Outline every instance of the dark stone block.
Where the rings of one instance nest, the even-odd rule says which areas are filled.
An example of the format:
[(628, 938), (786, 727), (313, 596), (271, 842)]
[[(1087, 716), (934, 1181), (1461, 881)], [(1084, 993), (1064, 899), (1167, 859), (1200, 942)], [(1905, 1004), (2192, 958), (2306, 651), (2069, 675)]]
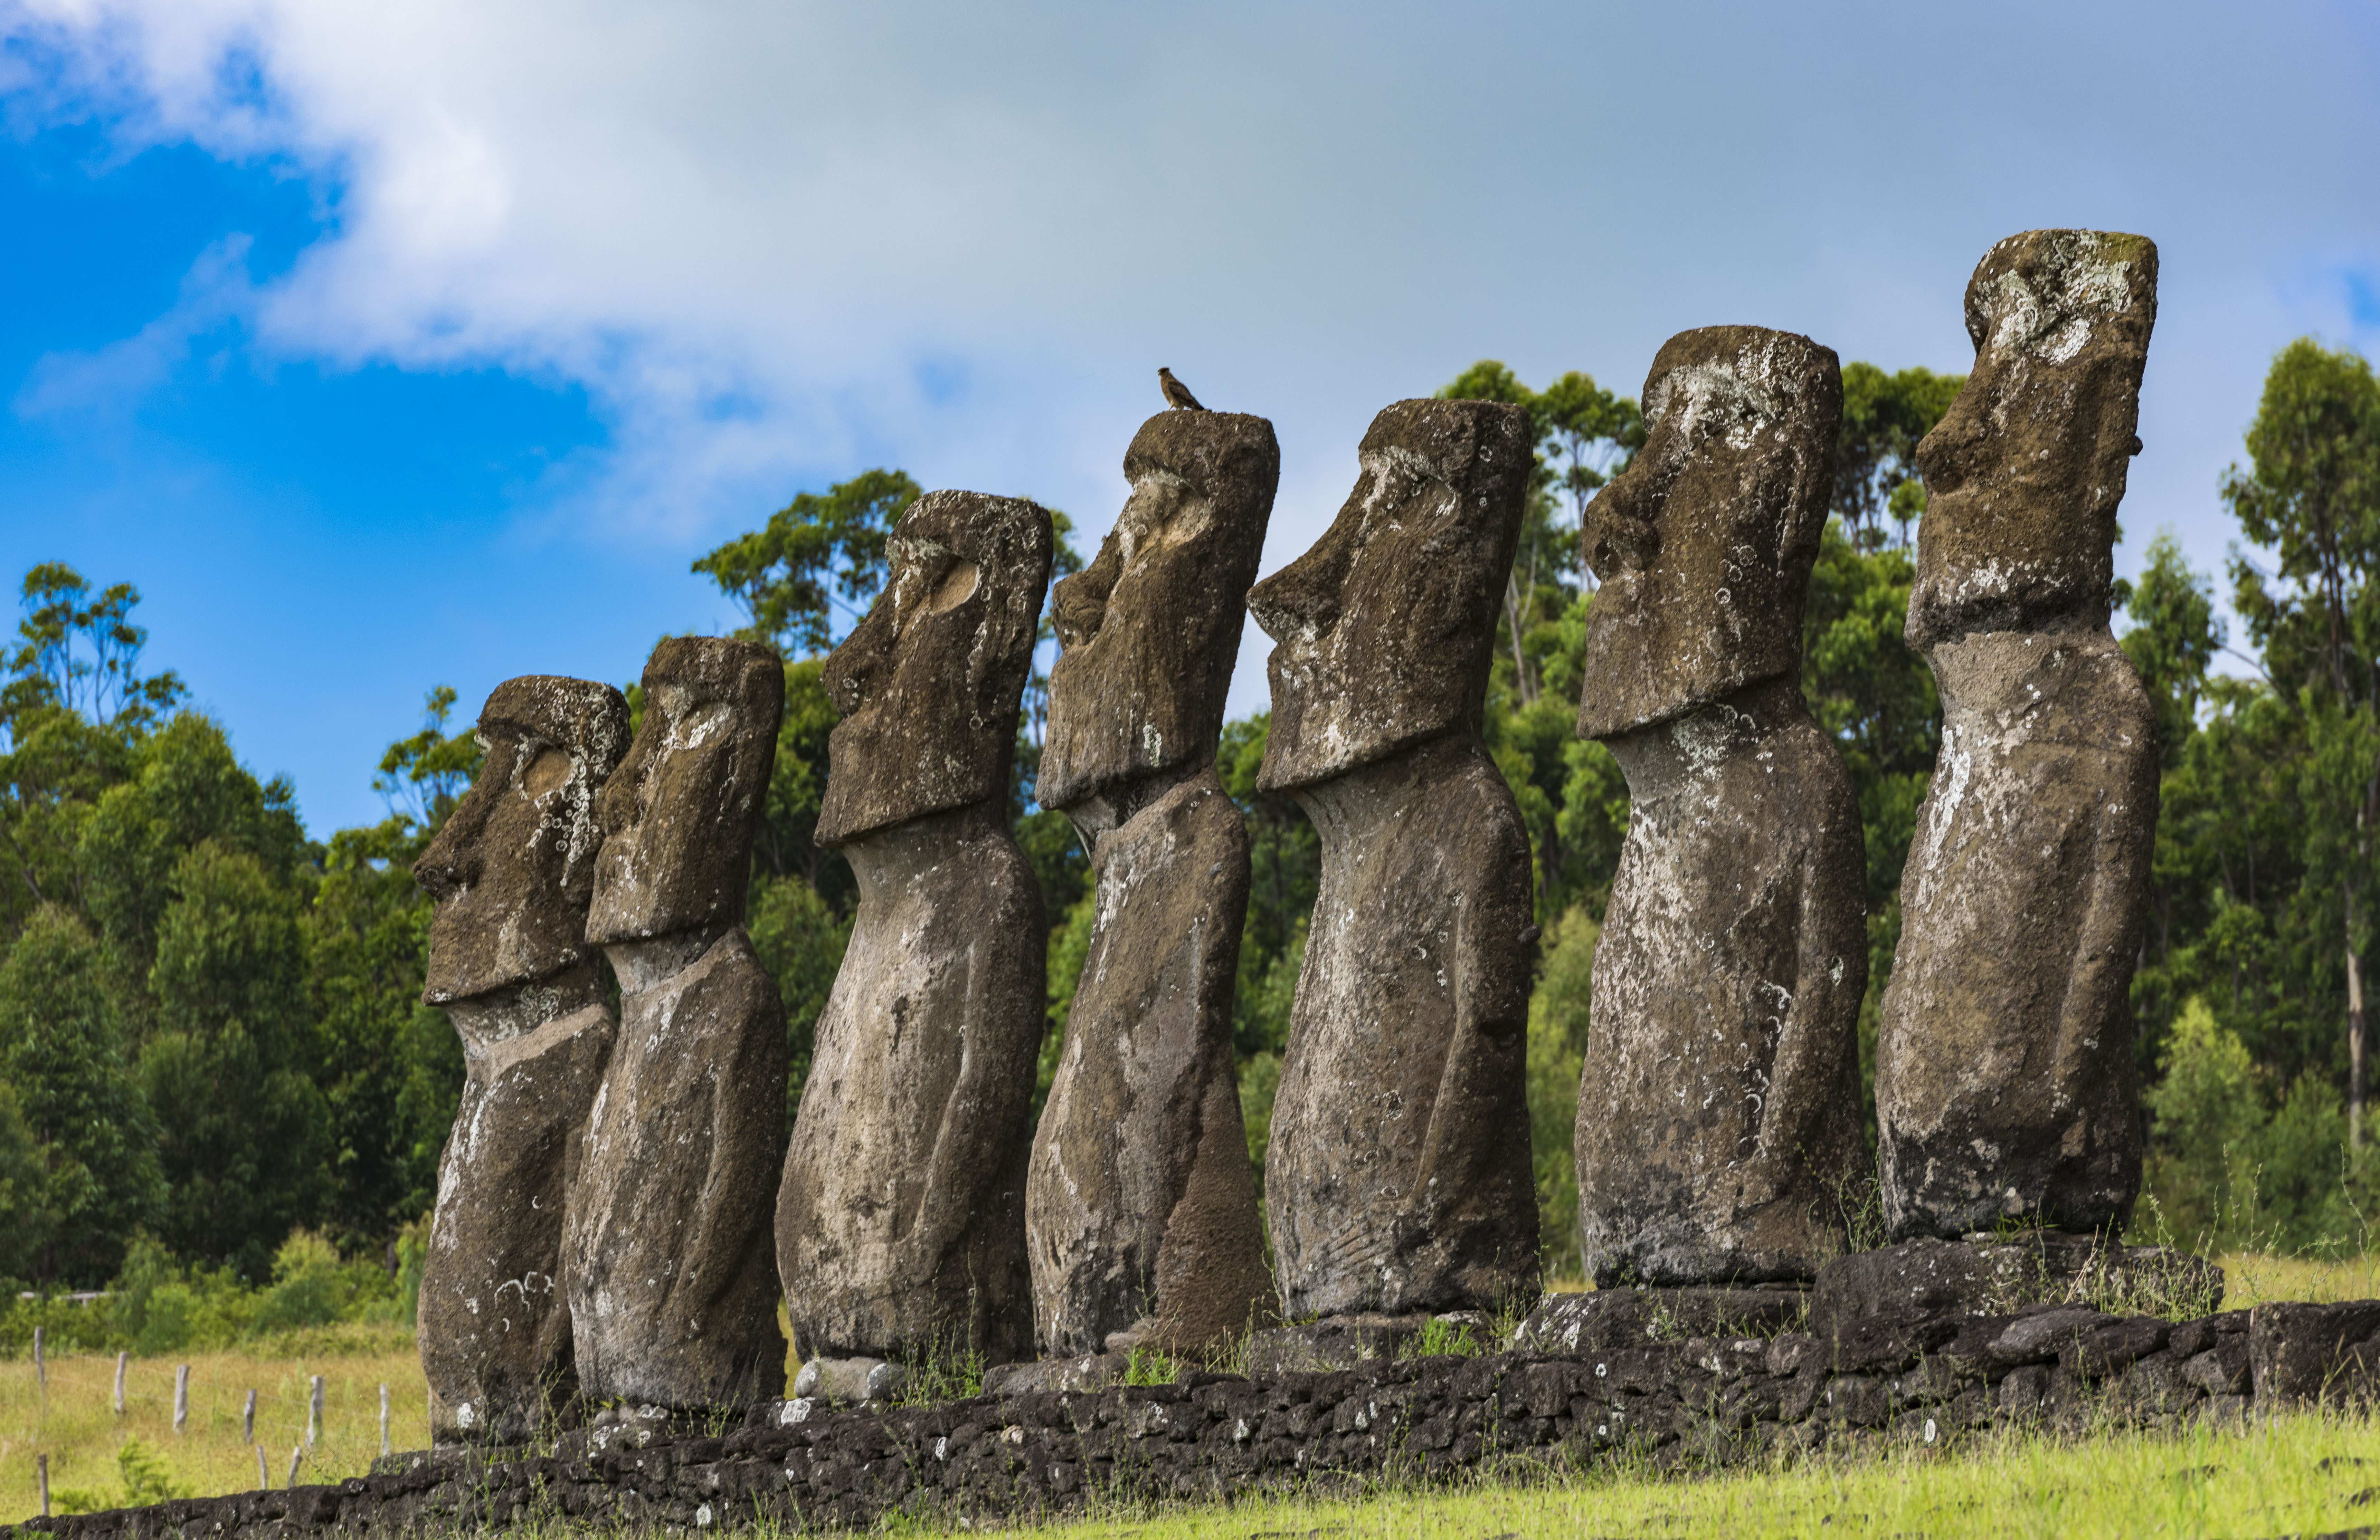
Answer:
[(2326, 1304), (2276, 1303), (2256, 1305), (2252, 1312), (2248, 1340), (2254, 1396), (2259, 1406), (2283, 1406), (2318, 1400), (2359, 1398), (2369, 1395), (2375, 1364), (2363, 1347), (2380, 1329), (2380, 1300)]
[(1926, 1237), (1833, 1259), (1820, 1268), (1811, 1298), (1811, 1328), (1824, 1335), (1834, 1324), (1888, 1310), (1946, 1311), (1982, 1316), (2011, 1314), (2035, 1304), (2119, 1302), (2133, 1305), (2171, 1302), (2219, 1304), (2223, 1288), (2222, 1269), (2198, 1256), (2164, 1248), (2115, 1246), (2094, 1235), (2036, 1231), (2006, 1242), (1974, 1238), (1956, 1242)]
[(1768, 1336), (1801, 1323), (1807, 1296), (1800, 1290), (1689, 1288), (1619, 1288), (1548, 1295), (1516, 1329), (1512, 1344), (1515, 1351), (1583, 1352), (1702, 1336)]

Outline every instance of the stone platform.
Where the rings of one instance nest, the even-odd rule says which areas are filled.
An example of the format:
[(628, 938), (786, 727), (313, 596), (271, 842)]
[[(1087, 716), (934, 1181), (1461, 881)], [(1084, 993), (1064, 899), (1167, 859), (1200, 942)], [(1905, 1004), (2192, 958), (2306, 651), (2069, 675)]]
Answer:
[(2232, 1418), (2324, 1399), (2369, 1403), (2380, 1390), (2380, 1301), (2325, 1305), (2273, 1304), (2179, 1324), (2053, 1303), (2006, 1315), (1893, 1312), (1852, 1322), (1831, 1340), (1809, 1334), (1696, 1337), (1576, 1352), (1514, 1351), (1487, 1357), (1379, 1358), (1347, 1370), (1249, 1377), (1196, 1373), (1172, 1385), (984, 1397), (935, 1406), (833, 1409), (801, 1400), (753, 1408), (731, 1429), (633, 1416), (565, 1435), (550, 1455), (499, 1461), (468, 1451), (397, 1456), (382, 1473), (340, 1483), (28, 1522), (7, 1534), (85, 1540), (403, 1534), (492, 1527), (549, 1516), (634, 1526), (868, 1528), (894, 1512), (1002, 1523), (1082, 1511), (1093, 1501), (1184, 1501), (1391, 1481), (1424, 1482), (1499, 1468), (1585, 1469), (1622, 1459), (1661, 1470), (1714, 1467), (1771, 1452), (1889, 1445), (1944, 1448), (1981, 1430), (2014, 1425), (2172, 1425), (2186, 1418)]

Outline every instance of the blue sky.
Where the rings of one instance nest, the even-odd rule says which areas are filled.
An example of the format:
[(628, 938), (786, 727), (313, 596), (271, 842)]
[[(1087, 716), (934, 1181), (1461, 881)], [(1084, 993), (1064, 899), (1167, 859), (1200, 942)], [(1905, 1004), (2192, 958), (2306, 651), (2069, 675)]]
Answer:
[[(537, 671), (628, 680), (658, 635), (736, 622), (687, 563), (789, 499), (873, 465), (1064, 507), (1093, 541), (1121, 503), (1120, 455), (1169, 363), (1211, 405), (1271, 416), (1285, 455), (1266, 571), (1310, 544), (1343, 496), (1369, 415), (1492, 355), (1536, 384), (1574, 367), (1633, 394), (1659, 342), (1687, 326), (1742, 321), (1806, 332), (1850, 359), (1963, 370), (1962, 285), (1992, 241), (2025, 227), (2078, 224), (2154, 236), (2165, 272), (2120, 562), (2168, 526), (2201, 567), (2218, 568), (2231, 534), (2216, 494), (2273, 352), (2295, 335), (2380, 346), (2380, 12), (2364, 4), (2192, 6), (1037, 6), (564, 5), (512, 0), (365, 8), (256, 0), (0, 0), (0, 572), (55, 558), (142, 588), (153, 664), (179, 669), (259, 772), (290, 774), (315, 833), (380, 816), (371, 769), (442, 682), (471, 709), (500, 678)], [(1262, 639), (1250, 633), (1233, 708), (1262, 705)]]

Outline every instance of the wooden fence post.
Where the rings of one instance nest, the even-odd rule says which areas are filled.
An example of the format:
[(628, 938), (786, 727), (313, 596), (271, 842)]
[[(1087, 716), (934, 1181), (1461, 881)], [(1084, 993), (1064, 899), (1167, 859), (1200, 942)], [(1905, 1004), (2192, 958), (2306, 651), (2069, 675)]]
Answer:
[(260, 1490), (271, 1490), (270, 1473), (265, 1452), (260, 1444), (254, 1446), (260, 1478)]
[(319, 1441), (322, 1431), (325, 1385), (324, 1376), (313, 1375), (310, 1381), (310, 1410), (305, 1446), (310, 1448)]
[[(242, 1433), (243, 1441), (255, 1445), (254, 1425), (257, 1408), (258, 1393), (253, 1388), (247, 1391), (243, 1415)], [(262, 1452), (259, 1445), (260, 1468), (262, 1469)]]
[(129, 1352), (119, 1352), (116, 1362), (114, 1387), (113, 1409), (115, 1416), (122, 1417), (126, 1411), (126, 1388)]
[(32, 1359), (36, 1372), (39, 1389), (44, 1400), (46, 1393), (46, 1374), (44, 1355), (44, 1328), (36, 1325), (32, 1334)]
[(305, 1450), (305, 1445), (293, 1446), (288, 1468), (287, 1487), (294, 1488), (297, 1484), (297, 1476)]
[(188, 1410), (188, 1379), (191, 1366), (183, 1364), (176, 1368), (173, 1419), (173, 1429), (177, 1436), (185, 1434)]
[(381, 1455), (384, 1458), (393, 1453), (390, 1433), (390, 1401), (388, 1386), (384, 1383), (380, 1386), (380, 1429)]
[(48, 1462), (48, 1455), (44, 1453), (36, 1456), (36, 1465), (41, 1517), (50, 1517), (50, 1494)]

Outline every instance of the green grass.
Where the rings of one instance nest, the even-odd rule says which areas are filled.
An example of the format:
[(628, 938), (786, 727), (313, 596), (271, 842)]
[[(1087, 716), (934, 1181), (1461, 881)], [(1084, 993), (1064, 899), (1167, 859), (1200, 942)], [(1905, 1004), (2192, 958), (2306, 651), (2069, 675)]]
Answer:
[(2017, 1434), (1975, 1441), (1961, 1451), (1904, 1450), (1872, 1457), (1814, 1459), (1789, 1466), (1693, 1478), (1658, 1477), (1624, 1471), (1557, 1480), (1520, 1473), (1500, 1485), (1483, 1481), (1448, 1491), (1386, 1490), (1350, 1500), (1293, 1499), (1134, 1512), (1030, 1530), (1073, 1540), (1168, 1536), (1192, 1540), (1247, 1540), (1253, 1536), (1400, 1540), (1582, 1540), (1595, 1536), (1962, 1536), (2020, 1537), (2253, 1536), (2312, 1534), (2380, 1522), (2380, 1425), (2359, 1416), (2307, 1412), (2251, 1427), (2194, 1425), (2175, 1434), (2106, 1432), (2090, 1438)]
[[(78, 1491), (102, 1508), (125, 1502), (128, 1470), (117, 1455), (128, 1440), (139, 1440), (175, 1496), (212, 1496), (257, 1488), (256, 1451), (240, 1437), (246, 1391), (258, 1390), (257, 1439), (267, 1454), (274, 1486), (285, 1484), (291, 1450), (305, 1438), (310, 1375), (326, 1377), (323, 1436), (305, 1459), (298, 1479), (310, 1485), (363, 1473), (379, 1451), (379, 1387), (389, 1386), (393, 1444), (400, 1450), (427, 1444), (426, 1384), (409, 1329), (348, 1326), (232, 1352), (196, 1352), (131, 1361), (127, 1378), (127, 1412), (120, 1420), (112, 1410), (115, 1355), (54, 1355), (48, 1359), (47, 1393), (41, 1393), (30, 1358), (0, 1362), (0, 1522), (14, 1522), (39, 1512), (34, 1457), (48, 1454), (53, 1498)], [(171, 1427), (175, 1370), (183, 1362), (191, 1365), (188, 1423), (180, 1436)]]

